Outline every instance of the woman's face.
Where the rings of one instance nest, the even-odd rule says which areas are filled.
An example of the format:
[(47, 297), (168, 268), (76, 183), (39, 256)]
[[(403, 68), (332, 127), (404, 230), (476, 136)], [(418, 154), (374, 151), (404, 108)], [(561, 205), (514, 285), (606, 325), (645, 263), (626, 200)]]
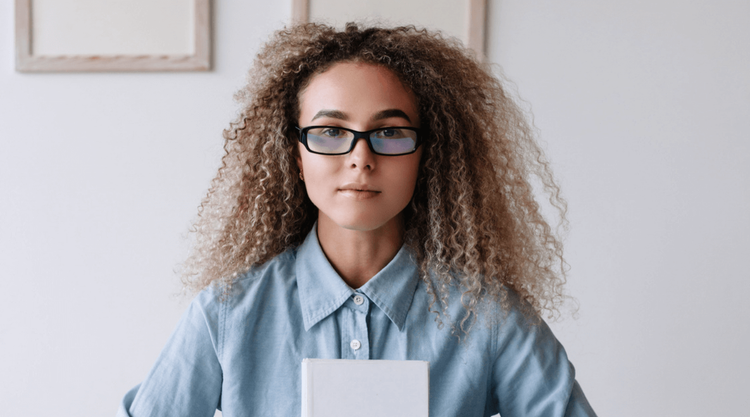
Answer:
[[(323, 155), (311, 153), (299, 142), (297, 162), (310, 199), (319, 210), (319, 222), (330, 221), (343, 228), (352, 230), (371, 231), (390, 226), (400, 227), (399, 216), (412, 197), (416, 181), (421, 153), (421, 146), (415, 153), (398, 156), (386, 156), (372, 153), (364, 139), (358, 139), (353, 150), (345, 155)], [(345, 62), (336, 64), (326, 71), (313, 77), (307, 88), (301, 93), (299, 126), (332, 126), (364, 131), (385, 127), (419, 127), (415, 97), (390, 70), (370, 64)]]

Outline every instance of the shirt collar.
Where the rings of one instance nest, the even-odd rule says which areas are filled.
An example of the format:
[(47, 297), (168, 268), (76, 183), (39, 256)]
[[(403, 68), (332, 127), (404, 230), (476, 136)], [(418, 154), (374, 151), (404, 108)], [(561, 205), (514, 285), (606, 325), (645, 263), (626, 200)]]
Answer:
[[(335, 271), (326, 257), (318, 241), (316, 224), (297, 250), (296, 259), (296, 272), (303, 319), (306, 331), (340, 307), (354, 292)], [(401, 331), (404, 326), (405, 320), (418, 284), (418, 270), (410, 250), (403, 245), (394, 258), (380, 271), (357, 291), (364, 294), (378, 306)]]

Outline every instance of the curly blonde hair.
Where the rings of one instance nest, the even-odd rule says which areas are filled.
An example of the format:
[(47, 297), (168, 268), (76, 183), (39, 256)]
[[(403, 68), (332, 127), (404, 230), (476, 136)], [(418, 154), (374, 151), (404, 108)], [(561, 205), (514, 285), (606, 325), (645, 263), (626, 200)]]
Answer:
[(562, 300), (566, 269), (560, 235), (548, 225), (535, 198), (531, 182), (535, 177), (560, 215), (560, 225), (566, 227), (566, 204), (523, 111), (516, 104), (489, 66), (455, 40), (412, 26), (389, 28), (366, 27), (351, 23), (342, 31), (321, 24), (303, 24), (277, 31), (259, 53), (247, 79), (247, 85), (234, 96), (243, 106), (238, 117), (223, 134), (225, 141), (221, 167), (200, 207), (194, 228), (196, 248), (183, 265), (183, 284), (194, 292), (213, 284), (227, 291), (238, 276), (302, 242), (316, 221), (318, 212), (307, 196), (295, 160), (298, 138), (299, 96), (312, 77), (340, 62), (364, 62), (389, 68), (416, 96), (421, 126), (425, 133), (422, 159), (413, 198), (405, 210), (405, 243), (413, 250), (432, 301), (430, 306), (440, 327), (447, 315), (450, 287), (461, 288), (461, 301), (467, 313), (452, 329), (467, 332), (476, 320), (483, 299), (493, 299), (506, 308), (509, 301), (506, 288), (518, 294), (529, 315), (557, 316)]

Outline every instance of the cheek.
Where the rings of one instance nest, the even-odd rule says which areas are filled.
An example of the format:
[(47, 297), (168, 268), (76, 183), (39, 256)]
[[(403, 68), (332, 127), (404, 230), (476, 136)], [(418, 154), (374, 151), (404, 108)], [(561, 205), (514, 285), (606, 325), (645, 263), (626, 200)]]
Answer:
[(317, 206), (322, 202), (321, 199), (326, 198), (325, 193), (328, 188), (327, 184), (334, 176), (335, 169), (323, 158), (309, 153), (305, 150), (302, 150), (303, 153), (300, 159), (302, 172), (304, 177), (304, 184), (308, 195), (312, 202)]
[(410, 159), (407, 165), (408, 167), (404, 175), (407, 178), (410, 185), (410, 192), (413, 192), (419, 174), (422, 151), (421, 148), (417, 152), (409, 156)]
[(413, 195), (419, 170), (419, 154), (409, 155), (409, 160), (399, 162), (405, 162), (400, 164), (395, 165), (390, 169), (389, 182), (396, 185), (395, 189), (397, 191), (399, 203), (405, 207)]

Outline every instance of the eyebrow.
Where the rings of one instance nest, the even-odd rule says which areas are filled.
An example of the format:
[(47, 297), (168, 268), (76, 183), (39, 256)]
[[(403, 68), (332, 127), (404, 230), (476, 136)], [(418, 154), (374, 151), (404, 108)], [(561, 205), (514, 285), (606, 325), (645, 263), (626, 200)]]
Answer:
[(321, 117), (328, 117), (348, 121), (349, 117), (344, 113), (338, 110), (328, 110), (324, 109), (316, 113), (312, 120), (315, 120)]
[[(375, 121), (395, 117), (403, 118), (404, 119), (411, 123), (411, 121), (407, 114), (403, 111), (398, 109), (389, 109), (378, 112), (371, 119)], [(328, 117), (341, 120), (348, 121), (349, 119), (348, 115), (342, 111), (336, 110), (332, 110), (324, 109), (316, 113), (312, 120), (315, 120), (321, 117)]]
[(379, 112), (374, 115), (373, 118), (374, 121), (390, 118), (397, 117), (402, 118), (406, 120), (411, 123), (411, 121), (407, 114), (403, 111), (398, 109), (388, 109)]

